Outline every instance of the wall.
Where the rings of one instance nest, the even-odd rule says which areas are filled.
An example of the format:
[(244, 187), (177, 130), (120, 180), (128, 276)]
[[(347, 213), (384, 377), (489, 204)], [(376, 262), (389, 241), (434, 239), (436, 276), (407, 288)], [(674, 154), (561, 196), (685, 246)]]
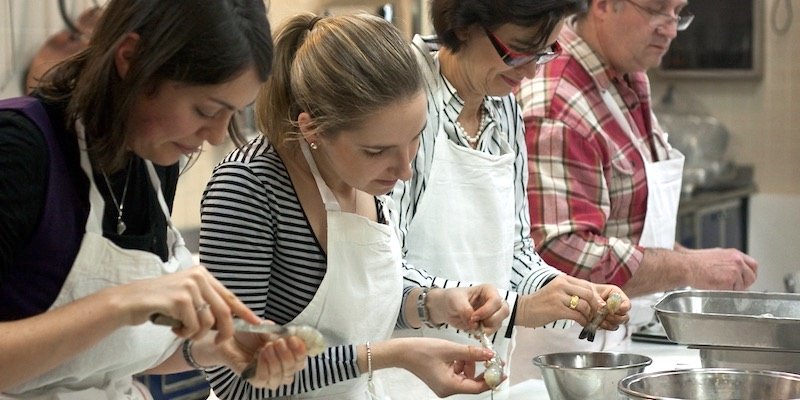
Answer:
[(800, 100), (800, 41), (800, 21), (796, 15), (788, 33), (780, 35), (773, 29), (769, 21), (774, 1), (768, 1), (764, 19), (764, 74), (761, 80), (669, 80), (652, 76), (654, 97), (660, 97), (668, 84), (674, 84), (677, 89), (696, 97), (716, 117), (727, 127), (731, 134), (730, 153), (735, 162), (755, 165), (756, 180), (761, 192), (800, 195), (800, 180), (797, 173), (800, 168), (800, 111), (797, 104)]

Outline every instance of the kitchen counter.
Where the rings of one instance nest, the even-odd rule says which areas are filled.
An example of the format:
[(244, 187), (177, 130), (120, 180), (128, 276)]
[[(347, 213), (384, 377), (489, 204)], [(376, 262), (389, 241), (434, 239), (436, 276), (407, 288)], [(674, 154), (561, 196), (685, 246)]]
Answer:
[[(653, 358), (653, 363), (645, 368), (645, 372), (649, 372), (676, 369), (699, 368), (701, 364), (698, 349), (690, 349), (682, 345), (636, 342), (631, 342), (626, 349), (613, 349), (609, 351), (627, 352), (645, 355)], [(510, 389), (508, 400), (550, 400), (542, 379), (529, 379), (513, 385)], [(488, 393), (481, 399), (490, 399), (490, 394)]]

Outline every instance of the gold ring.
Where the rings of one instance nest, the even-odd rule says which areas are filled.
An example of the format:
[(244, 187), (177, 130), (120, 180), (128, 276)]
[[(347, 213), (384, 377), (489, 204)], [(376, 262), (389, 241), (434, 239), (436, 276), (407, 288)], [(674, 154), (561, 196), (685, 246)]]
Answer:
[(196, 312), (199, 313), (209, 308), (211, 304), (207, 303), (203, 303), (196, 308)]
[(579, 296), (575, 295), (574, 295), (570, 297), (569, 308), (574, 310), (577, 306), (579, 301)]

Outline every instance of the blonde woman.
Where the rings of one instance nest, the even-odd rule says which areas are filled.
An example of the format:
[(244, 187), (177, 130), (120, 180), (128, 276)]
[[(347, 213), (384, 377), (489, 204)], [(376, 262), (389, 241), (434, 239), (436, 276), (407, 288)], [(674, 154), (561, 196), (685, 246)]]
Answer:
[(291, 18), (277, 33), (274, 71), (255, 103), (260, 127), (265, 135), (229, 155), (216, 169), (202, 201), (201, 259), (217, 277), (260, 316), (281, 323), (307, 323), (322, 331), (330, 347), (319, 356), (308, 359), (308, 367), (294, 376), (294, 382), (274, 390), (256, 389), (227, 368), (209, 369), (209, 379), (216, 394), (225, 399), (278, 397), (366, 399), (383, 393), (371, 378), (374, 370), (395, 366), (412, 372), (440, 396), (456, 393), (476, 393), (489, 389), (481, 377), (474, 376), (475, 362), (491, 359), (492, 352), (439, 339), (389, 339), (395, 326), (418, 328), (425, 324), (449, 323), (461, 329), (495, 331), (509, 311), (491, 285), (429, 290), (404, 282), (400, 246), (391, 223), (389, 199), (385, 195), (398, 181), (410, 178), (410, 166), (427, 119), (423, 79), (407, 42), (391, 24), (375, 16), (357, 15), (320, 18), (308, 13)]

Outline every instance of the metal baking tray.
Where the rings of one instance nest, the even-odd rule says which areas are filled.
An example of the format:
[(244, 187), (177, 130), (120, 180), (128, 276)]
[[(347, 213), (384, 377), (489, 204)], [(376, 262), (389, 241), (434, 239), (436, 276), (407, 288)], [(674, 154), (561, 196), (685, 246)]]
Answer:
[(680, 344), (790, 350), (800, 350), (800, 294), (790, 293), (773, 293), (730, 291), (693, 290), (673, 291), (662, 297), (654, 307), (657, 316), (662, 324), (669, 339)]

